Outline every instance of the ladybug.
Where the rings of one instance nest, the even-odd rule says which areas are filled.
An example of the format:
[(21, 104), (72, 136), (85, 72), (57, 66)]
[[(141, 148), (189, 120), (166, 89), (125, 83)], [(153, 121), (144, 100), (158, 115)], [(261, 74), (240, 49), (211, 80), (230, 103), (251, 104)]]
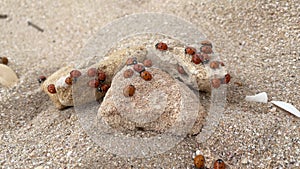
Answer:
[(226, 166), (223, 160), (221, 159), (219, 159), (215, 161), (214, 164), (214, 169), (225, 169), (226, 167)]
[(179, 65), (177, 67), (177, 71), (181, 74), (186, 74), (186, 73), (183, 67)]
[(210, 54), (213, 53), (212, 48), (213, 47), (209, 46), (204, 45), (206, 46), (201, 46), (200, 51), (206, 54)]
[(203, 63), (207, 64), (209, 62), (210, 58), (211, 57), (207, 54), (203, 53), (200, 55), (201, 60), (202, 58)]
[(99, 84), (100, 84), (99, 81), (100, 80), (93, 79), (89, 81), (88, 84), (90, 87), (94, 88), (98, 88)]
[(100, 92), (105, 92), (106, 93), (110, 87), (111, 86), (107, 84), (103, 84), (99, 86), (98, 86), (97, 90)]
[(90, 68), (89, 70), (88, 68), (87, 74), (89, 77), (93, 77), (97, 75), (97, 69), (95, 68)]
[(186, 47), (185, 50), (185, 54), (194, 55), (196, 53), (196, 49), (192, 47)]
[(48, 92), (52, 94), (55, 94), (56, 93), (56, 89), (54, 84), (49, 84), (47, 88)]
[(135, 57), (131, 58), (128, 58), (126, 62), (126, 64), (127, 66), (137, 64), (137, 58)]
[(7, 65), (8, 63), (8, 58), (6, 57), (0, 57), (0, 63)]
[(81, 76), (81, 72), (78, 70), (72, 70), (70, 73), (70, 77), (73, 78), (77, 78)]
[(211, 61), (213, 62), (210, 62), (210, 68), (215, 69), (219, 68), (219, 62), (215, 61)]
[(135, 91), (135, 87), (133, 85), (129, 85), (127, 86), (123, 89), (123, 93), (125, 97), (130, 97), (134, 95)]
[(197, 155), (194, 159), (194, 164), (197, 169), (204, 169), (205, 167), (205, 159), (203, 155)]
[(200, 42), (201, 45), (206, 46), (210, 46), (212, 49), (212, 43), (211, 42), (207, 40), (204, 40)]
[(159, 51), (164, 51), (168, 49), (168, 47), (166, 43), (160, 42), (155, 45), (156, 49), (161, 50)]
[(65, 83), (69, 85), (73, 85), (72, 84), (73, 81), (71, 77), (67, 77), (65, 80)]
[(133, 67), (133, 69), (139, 73), (143, 72), (144, 70), (145, 72), (145, 67), (141, 64), (135, 64)]
[(106, 76), (105, 72), (101, 71), (103, 70), (98, 70), (98, 80), (102, 82), (104, 82), (106, 78)]
[(227, 73), (225, 76), (224, 81), (225, 84), (228, 84), (230, 82), (231, 78), (230, 74)]
[(39, 75), (38, 82), (40, 83), (44, 82), (46, 79), (46, 77), (42, 75), (40, 77)]
[(221, 84), (221, 80), (217, 78), (215, 78), (211, 80), (211, 84), (213, 88), (219, 88)]
[(140, 75), (145, 81), (149, 81), (153, 78), (152, 77), (151, 73), (147, 71), (143, 71)]
[(202, 63), (202, 61), (198, 54), (194, 54), (192, 57), (191, 61), (196, 64), (198, 64)]
[(152, 61), (150, 59), (146, 59), (146, 61), (145, 59), (143, 63), (145, 67), (151, 67), (152, 65)]
[(124, 78), (129, 78), (133, 76), (134, 72), (132, 69), (129, 69), (125, 70), (123, 74)]

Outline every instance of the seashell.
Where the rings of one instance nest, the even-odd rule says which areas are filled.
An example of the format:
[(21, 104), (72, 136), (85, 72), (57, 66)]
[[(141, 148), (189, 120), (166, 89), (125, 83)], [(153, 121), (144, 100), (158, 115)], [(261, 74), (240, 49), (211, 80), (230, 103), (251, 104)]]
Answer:
[(280, 108), (281, 108), (300, 118), (300, 114), (299, 110), (298, 110), (292, 105), (288, 103), (281, 101), (271, 101), (271, 103), (272, 103)]
[(246, 96), (245, 100), (248, 101), (259, 102), (263, 103), (267, 103), (268, 101), (267, 93), (266, 92), (262, 92), (262, 93), (257, 94), (253, 96)]
[(17, 83), (18, 79), (18, 78), (15, 72), (9, 67), (5, 65), (1, 64), (0, 65), (0, 84), (6, 87), (11, 87)]

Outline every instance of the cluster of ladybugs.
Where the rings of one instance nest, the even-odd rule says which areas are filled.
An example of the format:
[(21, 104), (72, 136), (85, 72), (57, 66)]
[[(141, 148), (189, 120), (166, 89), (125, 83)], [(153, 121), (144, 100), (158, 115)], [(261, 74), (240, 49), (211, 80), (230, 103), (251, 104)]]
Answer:
[[(110, 85), (104, 83), (106, 79), (106, 74), (102, 70), (98, 70), (95, 68), (90, 68), (89, 70), (88, 68), (87, 75), (88, 77), (92, 77), (92, 79), (87, 82), (88, 86), (95, 88), (100, 92), (107, 92), (108, 88), (109, 90)], [(65, 79), (65, 83), (68, 85), (72, 85), (72, 84), (77, 81), (75, 80), (81, 76), (81, 72), (78, 70), (73, 70), (69, 73), (71, 74)], [(47, 88), (49, 93), (54, 94), (56, 93), (56, 89), (54, 84), (49, 84)], [(38, 80), (40, 83), (46, 80), (46, 77), (44, 76), (40, 76), (40, 77)]]
[[(186, 53), (184, 54), (190, 55), (192, 56), (191, 61), (192, 62), (195, 64), (201, 64), (199, 63), (206, 64), (210, 62), (210, 56), (208, 55), (213, 53), (212, 47), (213, 48), (212, 44), (210, 41), (206, 40), (200, 42), (202, 46), (200, 48), (200, 52), (197, 52), (196, 48), (192, 47), (186, 47), (184, 52)], [(221, 84), (228, 84), (231, 78), (230, 74), (226, 74), (223, 78), (215, 78), (211, 80), (211, 83), (212, 87), (217, 88), (219, 88)], [(225, 66), (223, 62), (217, 61), (211, 61), (209, 65), (211, 69), (217, 69), (221, 67), (219, 66)], [(163, 51), (166, 51), (168, 48), (167, 44), (162, 42), (160, 42), (155, 45), (156, 49)], [(178, 68), (177, 68), (179, 73), (184, 74), (185, 72), (182, 66), (178, 66)]]
[[(125, 78), (129, 78), (133, 76), (134, 72), (135, 71), (139, 73), (141, 78), (145, 80), (146, 81), (150, 81), (152, 78), (152, 74), (144, 68), (147, 67), (151, 67), (152, 65), (152, 61), (149, 59), (144, 60), (143, 64), (139, 64), (137, 61), (137, 58), (133, 57), (134, 58), (130, 58), (126, 61), (126, 65), (129, 66), (133, 65), (133, 70), (130, 68), (124, 71), (123, 76)], [(123, 93), (125, 97), (130, 97), (134, 95), (135, 91), (135, 87), (131, 84), (130, 84), (123, 89)]]
[[(206, 169), (205, 164), (205, 157), (202, 155), (197, 155), (194, 159), (194, 164), (197, 169)], [(226, 164), (225, 163), (222, 159), (219, 159), (215, 161), (213, 165), (214, 168), (212, 169), (224, 169), (226, 168)]]

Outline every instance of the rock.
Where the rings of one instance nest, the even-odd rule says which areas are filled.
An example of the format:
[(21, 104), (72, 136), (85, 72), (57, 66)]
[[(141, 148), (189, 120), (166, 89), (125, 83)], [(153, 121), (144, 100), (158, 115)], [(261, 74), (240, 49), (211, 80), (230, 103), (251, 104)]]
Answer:
[[(72, 97), (70, 97), (71, 93), (72, 95), (71, 86), (67, 86), (61, 85), (61, 79), (64, 78), (69, 75), (70, 71), (74, 70), (73, 69), (73, 66), (69, 65), (71, 66), (67, 66), (60, 69), (50, 76), (45, 80), (41, 87), (45, 93), (47, 93), (54, 104), (58, 109), (62, 109), (68, 106), (71, 106), (71, 104), (66, 104), (72, 102)], [(57, 92), (58, 93), (53, 94), (49, 93), (47, 88), (49, 84), (55, 84), (55, 85)], [(59, 80), (60, 80), (58, 83), (56, 82)]]
[[(99, 120), (104, 120), (109, 126), (125, 133), (134, 135), (139, 130), (152, 132), (157, 134), (165, 132), (170, 127), (172, 127), (178, 117), (180, 112), (183, 107), (181, 106), (182, 102), (182, 92), (184, 92), (178, 82), (174, 79), (166, 72), (154, 67), (145, 69), (149, 71), (153, 77), (149, 82), (141, 78), (138, 72), (135, 72), (131, 78), (124, 78), (123, 73), (129, 69), (133, 69), (133, 66), (126, 66), (114, 76), (111, 86), (99, 108), (97, 116)], [(124, 96), (123, 89), (129, 85), (133, 85), (136, 89), (134, 95), (130, 97)], [(205, 115), (204, 108), (200, 105), (200, 116), (197, 118), (203, 119)], [(194, 126), (193, 132), (197, 133), (201, 128), (202, 123), (197, 123), (198, 126)], [(197, 117), (188, 117), (192, 119)]]

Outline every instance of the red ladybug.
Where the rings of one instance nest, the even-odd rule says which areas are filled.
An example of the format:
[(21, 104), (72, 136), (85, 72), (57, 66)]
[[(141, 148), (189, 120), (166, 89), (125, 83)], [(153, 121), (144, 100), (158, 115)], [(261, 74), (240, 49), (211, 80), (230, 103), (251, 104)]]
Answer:
[(99, 84), (99, 80), (93, 79), (89, 81), (88, 84), (89, 86), (93, 88), (97, 88), (98, 87), (100, 83)]
[(102, 92), (106, 93), (110, 87), (111, 86), (107, 84), (103, 84), (99, 86), (98, 86), (97, 90), (100, 92)]
[(212, 51), (212, 47), (210, 46), (202, 46), (200, 49), (200, 51), (206, 54), (210, 54), (214, 51)]
[(213, 88), (219, 88), (221, 84), (221, 80), (217, 78), (215, 78), (211, 80), (211, 84)]
[(198, 54), (194, 54), (192, 57), (191, 61), (196, 64), (198, 64), (202, 63), (202, 61)]
[(46, 76), (41, 75), (38, 79), (38, 82), (41, 83), (45, 81), (46, 80)]
[(227, 84), (230, 82), (231, 78), (230, 74), (226, 74), (224, 79), (224, 83)]
[(134, 72), (132, 69), (129, 69), (125, 70), (123, 74), (124, 78), (129, 78), (133, 76)]
[(102, 70), (98, 70), (98, 80), (102, 82), (105, 81), (106, 77), (105, 71), (104, 73)]
[(207, 40), (204, 40), (199, 43), (204, 46), (208, 46), (212, 47), (212, 43), (211, 42)]
[(226, 166), (223, 160), (221, 159), (219, 159), (215, 161), (214, 164), (214, 169), (225, 169), (226, 167)]
[(78, 70), (72, 70), (70, 73), (70, 77), (73, 78), (77, 78), (81, 76), (81, 72)]
[(126, 62), (126, 64), (127, 66), (137, 64), (137, 58), (133, 57), (134, 58), (128, 58)]
[(185, 50), (185, 54), (194, 55), (196, 53), (196, 49), (192, 47), (186, 47)]
[(145, 67), (141, 64), (135, 64), (133, 67), (133, 68), (136, 72), (140, 73), (144, 71), (145, 71)]
[(87, 74), (89, 77), (93, 77), (97, 75), (97, 69), (95, 68), (90, 68), (89, 70), (88, 68)]
[(52, 94), (55, 94), (56, 93), (56, 89), (54, 84), (49, 84), (47, 88), (48, 92)]
[(164, 51), (168, 49), (168, 47), (166, 43), (160, 42), (155, 45), (156, 49), (161, 50), (159, 51)]

